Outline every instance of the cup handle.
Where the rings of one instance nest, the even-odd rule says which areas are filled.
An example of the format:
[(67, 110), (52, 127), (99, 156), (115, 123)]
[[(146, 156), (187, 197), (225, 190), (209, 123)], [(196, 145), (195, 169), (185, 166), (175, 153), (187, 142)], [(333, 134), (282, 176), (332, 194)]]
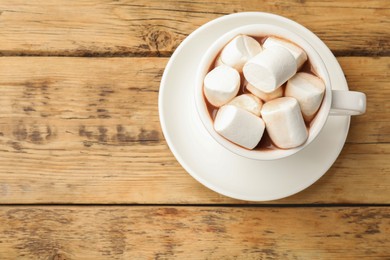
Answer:
[(366, 95), (361, 92), (352, 91), (338, 90), (332, 90), (332, 103), (330, 113), (330, 115), (360, 115), (365, 113), (366, 109)]

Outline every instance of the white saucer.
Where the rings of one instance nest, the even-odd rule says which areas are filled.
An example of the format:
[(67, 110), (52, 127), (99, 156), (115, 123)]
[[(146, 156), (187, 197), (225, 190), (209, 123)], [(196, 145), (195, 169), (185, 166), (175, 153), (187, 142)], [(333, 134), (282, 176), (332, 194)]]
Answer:
[(169, 146), (175, 157), (190, 175), (207, 187), (221, 194), (237, 199), (255, 201), (263, 201), (279, 199), (289, 196), (303, 190), (319, 179), (331, 166), (338, 156), (345, 142), (349, 127), (350, 117), (346, 116), (337, 116), (329, 117), (325, 127), (314, 141), (305, 149), (289, 157), (273, 161), (260, 161), (243, 158), (227, 150), (209, 136), (200, 121), (194, 107), (193, 86), (197, 65), (206, 49), (219, 37), (234, 28), (255, 23), (265, 23), (283, 26), (310, 39), (312, 44), (318, 51), (325, 63), (330, 75), (333, 89), (348, 90), (347, 82), (336, 59), (324, 43), (312, 33), (297, 23), (281, 24), (281, 20), (286, 19), (276, 15), (255, 12), (257, 13), (243, 13), (228, 15), (212, 21), (202, 26), (186, 38), (176, 50), (169, 61), (162, 77), (159, 96), (159, 114), (163, 132)]

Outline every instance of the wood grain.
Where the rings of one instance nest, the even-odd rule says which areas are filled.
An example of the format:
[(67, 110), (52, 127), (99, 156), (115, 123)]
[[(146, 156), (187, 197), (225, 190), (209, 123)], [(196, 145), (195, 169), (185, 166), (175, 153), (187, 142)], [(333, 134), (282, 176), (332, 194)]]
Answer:
[(361, 91), (367, 95), (367, 110), (364, 115), (351, 118), (351, 126), (347, 142), (356, 143), (390, 143), (390, 105), (389, 101), (390, 93), (390, 75), (389, 71), (390, 65), (390, 59), (386, 57), (370, 59), (346, 57), (338, 59), (346, 77), (350, 90)]
[[(390, 5), (388, 0), (363, 1), (293, 0), (235, 1), (177, 0), (167, 1), (117, 0), (43, 1), (1, 0), (0, 5), (0, 123), (0, 259), (201, 259), (390, 259), (390, 95)], [(190, 177), (171, 154), (161, 131), (157, 105), (160, 80), (168, 58), (186, 36), (203, 24), (224, 15), (244, 11), (261, 11), (279, 14), (299, 22), (317, 34), (338, 57), (351, 89), (367, 93), (367, 114), (352, 119), (347, 142), (338, 159), (324, 177), (304, 191), (285, 199), (269, 202), (276, 205), (251, 205), (222, 196), (207, 189)], [(78, 205), (43, 205), (39, 204), (82, 204)]]
[(358, 259), (362, 258), (373, 259), (388, 259), (390, 255), (389, 249), (390, 241), (390, 209), (374, 207), (358, 208), (250, 208), (170, 207), (69, 207), (0, 207), (0, 259), (178, 259)]
[[(180, 166), (170, 152), (161, 133), (158, 116), (157, 101), (160, 77), (168, 59), (162, 58), (94, 58), (28, 57), (1, 57), (0, 65), (0, 203), (208, 203), (243, 203), (222, 196), (206, 189), (191, 178)], [(292, 197), (272, 203), (389, 203), (390, 193), (390, 163), (388, 159), (390, 152), (390, 114), (388, 100), (390, 94), (388, 69), (390, 58), (345, 57), (339, 59), (348, 79), (351, 89), (366, 92), (368, 97), (368, 110), (365, 116), (353, 118), (348, 142), (336, 163), (322, 179), (310, 188)]]
[(53, 2), (39, 1), (3, 0), (0, 4), (0, 55), (82, 56), (168, 56), (187, 35), (206, 22), (226, 14), (247, 11), (258, 11), (269, 12), (285, 16), (299, 22), (313, 31), (338, 55), (390, 55), (390, 6), (387, 0), (363, 1), (303, 1), (289, 0), (267, 1), (207, 1), (203, 0), (185, 1), (133, 1), (129, 0), (119, 1), (90, 0), (76, 1), (57, 0)]

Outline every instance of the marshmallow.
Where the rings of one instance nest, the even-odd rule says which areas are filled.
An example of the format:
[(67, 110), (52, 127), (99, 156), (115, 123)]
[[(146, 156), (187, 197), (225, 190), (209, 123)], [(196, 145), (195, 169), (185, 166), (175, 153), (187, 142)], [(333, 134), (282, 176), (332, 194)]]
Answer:
[(295, 98), (289, 97), (283, 97), (271, 101), (264, 104), (261, 113), (263, 119), (266, 125), (267, 131), (271, 139), (276, 146), (283, 149), (287, 149), (297, 147), (303, 144), (308, 139), (308, 133), (300, 110), (298, 102)]
[(251, 59), (244, 65), (243, 72), (244, 76), (249, 83), (258, 89), (264, 92), (269, 93), (274, 91), (284, 83), (296, 73), (297, 68), (294, 56), (285, 48), (278, 46), (273, 46), (263, 50), (263, 51)]
[(228, 103), (228, 105), (233, 105), (240, 108), (244, 109), (252, 113), (257, 116), (260, 116), (260, 114), (263, 103), (259, 98), (251, 94), (244, 94), (237, 96)]
[(288, 81), (286, 88), (285, 95), (286, 96), (294, 97), (298, 101), (304, 118), (307, 122), (311, 121), (314, 117), (321, 104), (324, 94), (325, 90), (325, 86), (323, 81), (319, 78), (314, 75), (307, 73), (301, 72), (298, 73)]
[(260, 90), (255, 87), (249, 83), (247, 83), (246, 88), (246, 89), (254, 95), (258, 97), (265, 102), (267, 102), (269, 101), (283, 96), (283, 87), (280, 87), (273, 91), (274, 92), (267, 93)]
[(221, 60), (220, 54), (219, 57), (218, 55), (214, 63), (214, 67), (217, 67), (223, 64), (223, 62)]
[(241, 72), (244, 65), (248, 60), (260, 52), (261, 52), (262, 48), (260, 44), (254, 38), (244, 35), (239, 35), (232, 40), (225, 46), (221, 52), (220, 57), (223, 64), (230, 66), (236, 69)]
[(264, 43), (263, 46), (265, 49), (274, 46), (278, 46), (283, 47), (290, 51), (292, 55), (293, 55), (295, 59), (297, 64), (297, 68), (299, 68), (304, 64), (307, 59), (307, 56), (304, 50), (296, 45), (288, 41), (279, 38), (273, 37), (268, 37)]
[(248, 149), (252, 149), (256, 147), (260, 140), (264, 132), (265, 127), (264, 123), (262, 119), (247, 111), (241, 108), (231, 105), (225, 105), (219, 109), (214, 122), (214, 129), (221, 135), (230, 141), (243, 147)]
[(207, 99), (213, 106), (220, 107), (228, 102), (237, 95), (241, 82), (239, 73), (234, 69), (226, 65), (222, 65), (215, 68), (207, 74), (204, 80), (204, 93)]

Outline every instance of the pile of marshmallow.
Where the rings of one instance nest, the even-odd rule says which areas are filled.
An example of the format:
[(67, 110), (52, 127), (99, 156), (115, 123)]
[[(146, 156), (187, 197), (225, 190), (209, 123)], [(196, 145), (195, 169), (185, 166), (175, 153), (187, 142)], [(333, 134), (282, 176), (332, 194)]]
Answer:
[[(232, 40), (224, 47), (216, 61), (215, 66), (206, 76), (204, 80), (204, 93), (208, 102), (218, 109), (214, 122), (214, 129), (225, 138), (236, 144), (251, 150), (257, 146), (266, 130), (274, 145), (283, 149), (288, 149), (300, 146), (307, 140), (309, 134), (305, 122), (309, 123), (314, 117), (321, 104), (325, 90), (325, 85), (321, 79), (312, 74), (298, 71), (308, 59), (305, 51), (298, 46), (286, 40), (271, 36), (266, 39), (262, 45), (255, 39), (246, 35), (239, 35)], [(237, 95), (241, 87), (252, 94)]]

